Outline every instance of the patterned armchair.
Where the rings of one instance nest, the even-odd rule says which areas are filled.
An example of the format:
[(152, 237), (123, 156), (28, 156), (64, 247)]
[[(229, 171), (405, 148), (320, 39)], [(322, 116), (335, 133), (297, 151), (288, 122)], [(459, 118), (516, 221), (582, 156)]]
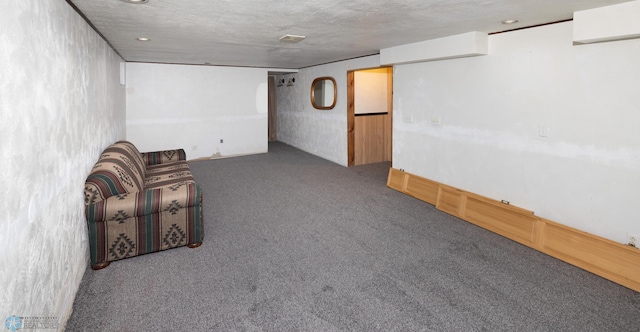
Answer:
[(97, 270), (108, 266), (111, 261), (186, 245), (192, 248), (198, 247), (203, 240), (202, 194), (191, 173), (183, 149), (145, 153), (140, 153), (132, 143), (125, 141), (119, 141), (106, 148), (86, 180), (85, 187), (85, 212), (88, 226), (91, 262), (92, 268)]

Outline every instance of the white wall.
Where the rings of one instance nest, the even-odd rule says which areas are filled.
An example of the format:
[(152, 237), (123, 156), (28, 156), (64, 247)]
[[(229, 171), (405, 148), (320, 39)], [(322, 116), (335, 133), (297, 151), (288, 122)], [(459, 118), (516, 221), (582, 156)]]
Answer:
[(354, 73), (354, 79), (355, 83), (354, 90), (354, 94), (355, 114), (388, 113), (388, 72), (387, 68), (380, 68), (378, 69), (374, 69), (358, 71)]
[(268, 152), (267, 127), (267, 83), (268, 69), (185, 65), (127, 63), (126, 70), (127, 100), (127, 139), (131, 141), (143, 152), (179, 148), (184, 148), (188, 159), (238, 155)]
[[(276, 81), (284, 77), (286, 82), (289, 77), (296, 77), (295, 86), (285, 86), (277, 87), (277, 107), (278, 117), (277, 134), (278, 140), (310, 153), (347, 167), (347, 90), (346, 83), (347, 71), (359, 69), (379, 67), (379, 56), (376, 55), (300, 69), (298, 73), (278, 77)], [(310, 96), (310, 87), (314, 79), (323, 76), (331, 76), (336, 80), (337, 86), (336, 106), (331, 110), (317, 110), (311, 105)]]
[[(619, 242), (626, 242), (626, 233), (640, 234), (640, 139), (640, 39), (587, 45), (572, 46), (572, 21), (489, 36), (490, 52), (488, 56), (403, 65), (395, 67), (394, 84), (393, 167), (450, 185), (532, 210), (538, 215)], [(547, 137), (540, 137), (540, 127), (550, 129)], [(431, 124), (434, 118), (441, 118), (440, 125)]]
[(3, 322), (8, 315), (59, 317), (59, 323), (64, 324), (70, 315), (74, 298), (89, 260), (83, 189), (85, 179), (104, 147), (125, 136), (125, 88), (119, 85), (119, 64), (121, 60), (65, 1), (1, 1), (0, 6), (0, 122), (0, 158), (3, 162), (3, 173), (0, 179), (0, 299), (0, 318)]

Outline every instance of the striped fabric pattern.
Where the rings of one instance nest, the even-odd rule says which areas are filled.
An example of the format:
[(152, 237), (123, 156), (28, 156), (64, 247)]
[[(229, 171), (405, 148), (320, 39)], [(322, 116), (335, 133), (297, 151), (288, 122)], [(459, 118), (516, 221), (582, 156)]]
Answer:
[[(106, 149), (86, 181), (85, 188), (85, 210), (88, 226), (92, 265), (121, 259), (138, 255), (202, 242), (203, 236), (202, 205), (202, 193), (191, 174), (187, 161), (162, 163), (146, 168), (141, 154), (136, 155), (137, 148), (128, 142), (117, 142)], [(145, 178), (139, 177), (145, 173)]]
[(141, 156), (143, 160), (145, 165), (150, 166), (154, 165), (180, 161), (182, 160), (186, 160), (186, 154), (184, 149), (178, 149), (174, 150), (170, 150), (143, 153)]
[(148, 175), (145, 181), (145, 187), (149, 189), (152, 188), (158, 188), (170, 186), (176, 184), (176, 179), (182, 179), (182, 181), (196, 181), (193, 177), (186, 161), (180, 161), (178, 162), (166, 165), (164, 164), (149, 166), (147, 171)]
[(140, 191), (144, 188), (144, 181), (146, 169), (143, 164), (139, 154), (132, 150), (129, 142), (118, 142), (106, 148), (102, 154), (98, 162), (94, 167), (85, 184), (85, 203), (93, 202), (103, 200), (115, 195)]
[(141, 170), (143, 179), (145, 175), (144, 172), (146, 168), (144, 161), (140, 152), (131, 142), (122, 140), (115, 143), (114, 145), (126, 150), (131, 158), (134, 162), (136, 166), (136, 168)]

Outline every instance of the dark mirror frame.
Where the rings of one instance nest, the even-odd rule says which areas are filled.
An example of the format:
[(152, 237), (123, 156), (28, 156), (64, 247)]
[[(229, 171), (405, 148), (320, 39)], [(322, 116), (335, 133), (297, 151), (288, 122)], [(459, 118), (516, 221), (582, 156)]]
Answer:
[[(311, 85), (310, 92), (310, 97), (311, 103), (314, 108), (321, 110), (330, 110), (334, 108), (336, 103), (337, 97), (337, 85), (335, 79), (332, 77), (324, 76), (326, 77), (319, 77), (314, 80)], [(332, 104), (327, 106), (323, 105), (317, 105), (315, 102), (315, 87), (316, 83), (320, 82), (321, 83), (326, 80), (330, 80), (333, 84), (333, 100)]]

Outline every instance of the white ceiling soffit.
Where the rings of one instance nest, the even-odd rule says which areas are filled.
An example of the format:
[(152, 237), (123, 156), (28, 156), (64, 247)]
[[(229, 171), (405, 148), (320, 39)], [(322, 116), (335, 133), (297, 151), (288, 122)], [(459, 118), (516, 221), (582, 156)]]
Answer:
[[(75, 6), (123, 57), (126, 61), (189, 64), (203, 64), (273, 68), (300, 68), (378, 53), (381, 49), (474, 31), (490, 33), (570, 19), (575, 11), (622, 3), (627, 0), (358, 0), (320, 0), (310, 1), (288, 0), (150, 0), (143, 4), (133, 4), (120, 0), (66, 0)], [(306, 36), (299, 43), (284, 43), (278, 39), (287, 34)], [(511, 25), (499, 24), (505, 19), (519, 19), (518, 23)], [(138, 37), (147, 37), (149, 41), (137, 41)]]

